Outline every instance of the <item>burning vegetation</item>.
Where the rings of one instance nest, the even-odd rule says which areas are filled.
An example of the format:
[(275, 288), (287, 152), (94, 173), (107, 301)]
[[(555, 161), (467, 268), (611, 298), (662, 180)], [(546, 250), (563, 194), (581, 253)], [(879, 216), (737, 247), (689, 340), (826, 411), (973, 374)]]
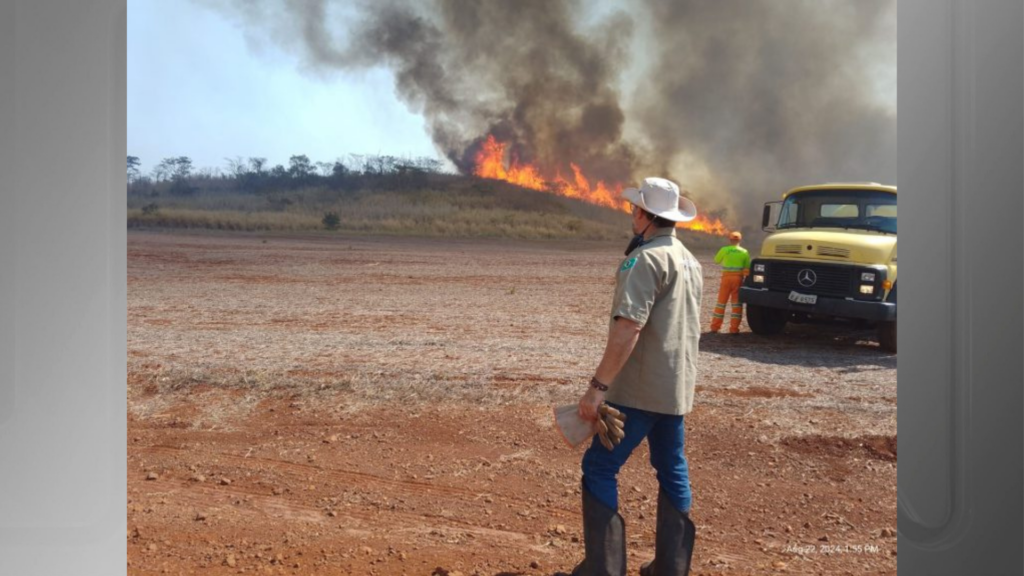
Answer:
[[(557, 173), (549, 177), (542, 176), (537, 166), (527, 163), (522, 165), (516, 158), (506, 159), (506, 144), (498, 142), (493, 135), (488, 135), (475, 156), (474, 175), (504, 181), (527, 188), (585, 201), (597, 205), (629, 212), (629, 203), (619, 198), (624, 186), (620, 184), (609, 185), (599, 180), (592, 184), (575, 163), (569, 163), (572, 173), (571, 181)], [(714, 235), (725, 236), (730, 231), (719, 218), (711, 218), (700, 213), (695, 220), (681, 225), (685, 228)]]

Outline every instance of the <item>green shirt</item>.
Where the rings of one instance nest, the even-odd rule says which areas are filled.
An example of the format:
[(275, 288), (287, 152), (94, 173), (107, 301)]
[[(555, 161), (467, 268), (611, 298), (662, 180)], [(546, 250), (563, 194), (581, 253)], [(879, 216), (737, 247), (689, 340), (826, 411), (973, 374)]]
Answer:
[(715, 262), (722, 265), (722, 270), (726, 272), (741, 272), (748, 273), (750, 266), (750, 259), (748, 251), (744, 248), (738, 246), (731, 245), (723, 247), (719, 250), (715, 257)]
[(618, 267), (610, 322), (621, 316), (642, 326), (637, 342), (630, 356), (610, 387), (606, 397), (609, 402), (662, 414), (681, 415), (691, 411), (697, 374), (698, 347), (700, 335), (700, 308), (703, 284), (701, 265), (675, 235), (675, 229), (663, 228), (655, 232), (650, 242), (632, 252)]

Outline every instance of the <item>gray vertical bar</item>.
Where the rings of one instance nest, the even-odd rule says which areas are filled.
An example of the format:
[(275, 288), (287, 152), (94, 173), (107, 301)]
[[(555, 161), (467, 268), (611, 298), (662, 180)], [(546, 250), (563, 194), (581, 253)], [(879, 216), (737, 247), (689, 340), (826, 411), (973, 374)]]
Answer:
[(0, 318), (11, 319), (13, 326), (0, 326), (0, 358), (15, 358), (0, 368), (13, 376), (0, 381), (3, 390), (16, 389), (16, 402), (0, 424), (0, 574), (111, 574), (124, 573), (126, 453), (125, 429), (126, 317), (125, 187), (126, 11), (124, 0), (21, 0), (0, 4), (0, 226)]
[[(4, 424), (14, 413), (16, 399), (14, 382), (15, 358), (14, 352), (15, 298), (14, 291), (16, 275), (15, 260), (17, 236), (15, 232), (16, 216), (14, 191), (7, 182), (0, 182), (0, 434)], [(12, 173), (15, 142), (12, 138), (2, 136), (13, 134), (15, 113), (14, 106), (14, 92), (15, 88), (14, 67), (14, 4), (4, 3), (0, 5), (0, 174)]]
[[(909, 574), (948, 575), (1020, 575), (1024, 569), (1021, 551), (1024, 538), (1024, 368), (1020, 360), (1024, 346), (1024, 302), (1019, 298), (1024, 284), (1024, 264), (1018, 256), (1024, 248), (1024, 171), (1024, 5), (1018, 0), (951, 1), (909, 0), (899, 3), (900, 162), (905, 294), (915, 294), (903, 303), (904, 336), (900, 376), (901, 471), (899, 475), (900, 517), (900, 571)], [(948, 216), (940, 210), (944, 202), (950, 209)]]
[[(928, 2), (928, 10), (915, 11), (922, 3), (900, 3), (899, 88), (902, 105), (899, 110), (900, 202), (901, 251), (905, 261), (899, 281), (903, 294), (912, 294), (900, 301), (903, 333), (900, 338), (899, 417), (903, 429), (900, 435), (900, 512), (931, 534), (949, 524), (953, 511), (953, 430), (951, 426), (954, 364), (952, 323), (954, 262), (950, 257), (955, 247), (951, 233), (954, 224), (952, 78), (952, 2)], [(910, 530), (909, 523), (901, 516), (900, 528), (903, 535), (922, 536)], [(914, 42), (903, 39), (914, 31)], [(906, 470), (917, 470), (921, 473), (907, 475)]]

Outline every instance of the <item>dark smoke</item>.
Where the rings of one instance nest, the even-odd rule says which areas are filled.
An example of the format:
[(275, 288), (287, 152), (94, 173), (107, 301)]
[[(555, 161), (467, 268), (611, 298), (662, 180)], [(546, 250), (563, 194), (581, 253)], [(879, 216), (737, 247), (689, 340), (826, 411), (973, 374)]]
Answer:
[(777, 199), (783, 190), (799, 185), (832, 181), (874, 181), (896, 184), (896, 102), (887, 107), (880, 104), (873, 81), (878, 73), (896, 72), (895, 0), (822, 1), (762, 1), (720, 0), (683, 2), (651, 2), (651, 19), (658, 55), (649, 77), (657, 79), (657, 89), (640, 93), (634, 113), (652, 150), (661, 151), (654, 172), (679, 169), (673, 160), (688, 154), (706, 166), (711, 176), (699, 187), (706, 202), (716, 192), (728, 197), (737, 213), (751, 215), (765, 198)]
[(837, 180), (871, 180), (896, 182), (896, 102), (882, 105), (875, 94), (874, 75), (895, 70), (895, 0), (701, 0), (628, 3), (591, 23), (585, 3), (563, 0), (471, 1), (465, 0), (333, 2), (326, 0), (203, 0), (242, 18), (250, 34), (264, 35), (299, 50), (306, 64), (314, 70), (346, 70), (385, 65), (394, 72), (397, 95), (422, 116), (437, 147), (463, 172), (472, 172), (472, 156), (487, 133), (512, 143), (512, 152), (521, 161), (536, 162), (545, 174), (571, 175), (567, 162), (576, 162), (590, 178), (629, 184), (647, 175), (665, 175), (687, 185), (704, 208), (728, 208), (749, 221), (764, 201), (795, 185)]

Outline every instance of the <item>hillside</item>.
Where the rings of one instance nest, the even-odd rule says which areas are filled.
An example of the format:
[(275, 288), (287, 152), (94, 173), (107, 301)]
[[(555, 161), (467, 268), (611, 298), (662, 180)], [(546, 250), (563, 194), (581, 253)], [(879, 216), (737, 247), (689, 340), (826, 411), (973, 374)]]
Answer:
[[(505, 182), (456, 175), (430, 174), (413, 183), (400, 180), (378, 182), (373, 186), (349, 190), (318, 187), (253, 194), (220, 187), (194, 188), (190, 194), (173, 194), (165, 190), (155, 194), (128, 194), (128, 228), (168, 228), (282, 232), (319, 231), (325, 233), (422, 236), (429, 237), (607, 240), (626, 240), (629, 236), (629, 220), (626, 214), (577, 200), (522, 188)], [(716, 245), (719, 241), (705, 234), (683, 231), (690, 245)], [(325, 225), (325, 216), (331, 212), (337, 216), (336, 221)]]

